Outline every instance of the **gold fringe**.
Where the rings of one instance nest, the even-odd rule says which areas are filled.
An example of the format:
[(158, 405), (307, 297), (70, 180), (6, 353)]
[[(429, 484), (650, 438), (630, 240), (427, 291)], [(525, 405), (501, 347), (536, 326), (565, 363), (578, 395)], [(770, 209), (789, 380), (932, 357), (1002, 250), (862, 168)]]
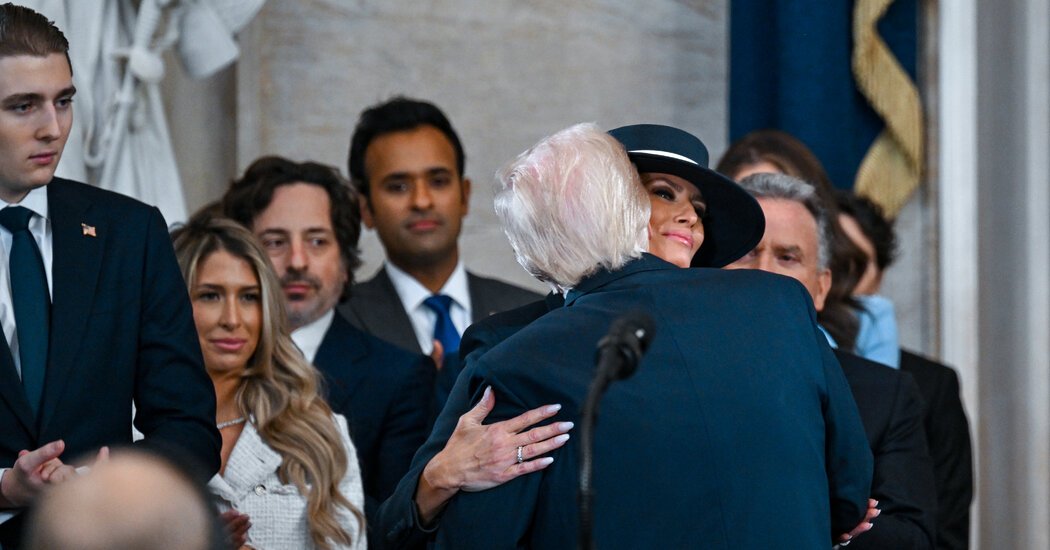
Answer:
[(859, 89), (884, 122), (885, 127), (865, 156), (857, 173), (854, 185), (855, 192), (869, 198), (881, 206), (889, 217), (895, 217), (918, 186), (922, 176), (924, 160), (924, 117), (917, 87), (878, 34), (876, 25), (894, 0), (855, 0), (853, 22), (854, 48), (852, 58), (852, 70)]

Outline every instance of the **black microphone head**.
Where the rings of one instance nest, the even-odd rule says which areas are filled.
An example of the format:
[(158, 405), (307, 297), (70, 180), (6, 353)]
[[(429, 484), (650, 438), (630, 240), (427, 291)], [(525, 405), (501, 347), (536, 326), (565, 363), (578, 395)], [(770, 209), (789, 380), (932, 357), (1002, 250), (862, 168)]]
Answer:
[(599, 348), (608, 347), (614, 348), (624, 359), (615, 370), (609, 373), (612, 379), (623, 379), (633, 375), (637, 368), (642, 356), (647, 350), (652, 340), (655, 328), (652, 318), (646, 313), (639, 311), (633, 311), (618, 317), (612, 324), (606, 336), (599, 344)]
[(654, 331), (654, 323), (651, 317), (646, 313), (639, 311), (633, 311), (621, 316), (614, 321), (608, 333), (610, 336), (619, 340), (636, 343), (641, 354), (646, 352), (652, 340)]

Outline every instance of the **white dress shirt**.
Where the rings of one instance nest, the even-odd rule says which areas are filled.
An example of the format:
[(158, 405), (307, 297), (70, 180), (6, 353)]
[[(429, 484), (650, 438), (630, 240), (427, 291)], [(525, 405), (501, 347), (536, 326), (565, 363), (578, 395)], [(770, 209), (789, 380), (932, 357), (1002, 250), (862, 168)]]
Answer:
[[(392, 283), (412, 324), (421, 350), (428, 355), (433, 351), (434, 330), (438, 314), (422, 303), (433, 294), (413, 277), (387, 261), (385, 267)], [(452, 299), (450, 313), (454, 325), (460, 336), (471, 323), (472, 316), (471, 303), (466, 272), (461, 261), (459, 262), (449, 278), (437, 294), (447, 295)]]
[[(28, 227), (36, 242), (42, 258), (47, 279), (49, 293), (53, 295), (52, 286), (52, 229), (48, 214), (47, 189), (45, 185), (31, 191), (18, 205), (33, 211), (35, 215), (30, 219)], [(21, 375), (21, 369), (10, 277), (10, 252), (13, 238), (11, 232), (0, 225), (0, 250), (2, 254), (4, 269), (0, 270), (0, 322), (3, 328), (4, 336), (9, 345), (17, 372)], [(0, 200), (0, 209), (13, 205)]]
[(291, 334), (291, 338), (308, 362), (313, 363), (317, 352), (323, 340), (333, 321), (335, 313), (335, 309), (330, 309), (329, 311), (316, 320), (306, 325), (295, 330)]

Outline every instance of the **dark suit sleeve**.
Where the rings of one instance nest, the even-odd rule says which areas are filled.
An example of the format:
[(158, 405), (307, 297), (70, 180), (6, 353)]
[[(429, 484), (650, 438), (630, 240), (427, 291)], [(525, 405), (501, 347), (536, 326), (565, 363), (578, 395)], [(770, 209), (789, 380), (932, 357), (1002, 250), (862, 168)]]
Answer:
[[(499, 486), (481, 492), (459, 492), (448, 504), (440, 519), (440, 524), (434, 541), (436, 548), (453, 548), (458, 550), (529, 547), (528, 535), (536, 504), (541, 497), (541, 493), (548, 470), (538, 472), (516, 478)], [(497, 397), (495, 408), (486, 419), (486, 423), (493, 423), (515, 417), (528, 409), (509, 387), (492, 376), (471, 376), (470, 382), (462, 375), (459, 381), (466, 383), (471, 394), (470, 403), (475, 403), (480, 399), (486, 385), (491, 385)], [(477, 373), (484, 372), (483, 368), (478, 368)], [(566, 541), (567, 546), (575, 543)], [(443, 414), (450, 412), (446, 409)]]
[(826, 393), (824, 397), (826, 464), (830, 497), (832, 540), (836, 540), (839, 535), (851, 531), (865, 515), (871, 484), (873, 465), (872, 456), (852, 393), (843, 373), (824, 336), (819, 330), (815, 330), (818, 345), (821, 349), (823, 367), (826, 383)]
[(151, 212), (147, 233), (144, 265), (135, 389), (135, 427), (146, 436), (141, 444), (192, 457), (198, 463), (205, 480), (219, 470), (221, 439), (215, 425), (215, 396), (213, 386), (204, 368), (185, 283), (178, 268), (162, 216), (154, 207)]
[(402, 377), (400, 387), (390, 403), (379, 438), (379, 448), (375, 456), (375, 462), (366, 466), (369, 472), (374, 472), (371, 496), (377, 505), (393, 493), (399, 482), (409, 468), (413, 456), (426, 439), (431, 417), (431, 402), (433, 389), (434, 367), (429, 357), (420, 355), (412, 367), (412, 374)]
[(471, 408), (471, 393), (468, 388), (469, 374), (459, 378), (451, 391), (444, 408), (439, 415), (429, 436), (413, 458), (407, 474), (401, 478), (393, 494), (379, 506), (369, 539), (370, 548), (397, 550), (423, 548), (433, 528), (427, 529), (421, 525), (414, 498), (422, 472), (431, 459), (443, 449), (455, 428), (461, 415)]
[(919, 391), (910, 375), (903, 373), (898, 378), (896, 393), (881, 398), (892, 401), (892, 411), (884, 434), (874, 446), (875, 466), (872, 484), (872, 497), (878, 500), (882, 513), (874, 522), (874, 528), (855, 539), (850, 548), (875, 550), (884, 548), (918, 549), (932, 548), (934, 542), (936, 497), (933, 479), (932, 461), (927, 450), (925, 433), (922, 427), (923, 409)]
[(946, 375), (942, 377), (944, 385), (936, 394), (936, 400), (927, 404), (931, 411), (927, 425), (931, 453), (933, 457), (938, 495), (937, 523), (939, 528), (936, 545), (938, 549), (965, 549), (969, 545), (970, 506), (973, 496), (973, 474), (972, 453), (968, 422), (961, 402), (958, 378), (954, 371), (946, 368)]

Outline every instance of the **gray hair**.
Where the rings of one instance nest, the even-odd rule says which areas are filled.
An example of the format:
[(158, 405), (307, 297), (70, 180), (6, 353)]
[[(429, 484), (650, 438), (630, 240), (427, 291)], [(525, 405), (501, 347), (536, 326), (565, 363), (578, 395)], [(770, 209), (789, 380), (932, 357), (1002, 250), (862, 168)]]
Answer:
[(595, 125), (588, 123), (573, 126), (545, 138), (497, 172), (495, 184), (495, 209), (520, 265), (536, 278), (563, 292), (576, 286), (580, 280), (602, 268), (616, 270), (648, 250), (648, 222), (650, 214), (650, 202), (622, 145)]
[(817, 225), (818, 239), (818, 266), (822, 269), (828, 268), (830, 257), (828, 213), (813, 185), (803, 180), (788, 175), (776, 173), (758, 173), (744, 178), (738, 184), (756, 198), (780, 199), (796, 202), (804, 206), (813, 217)]

